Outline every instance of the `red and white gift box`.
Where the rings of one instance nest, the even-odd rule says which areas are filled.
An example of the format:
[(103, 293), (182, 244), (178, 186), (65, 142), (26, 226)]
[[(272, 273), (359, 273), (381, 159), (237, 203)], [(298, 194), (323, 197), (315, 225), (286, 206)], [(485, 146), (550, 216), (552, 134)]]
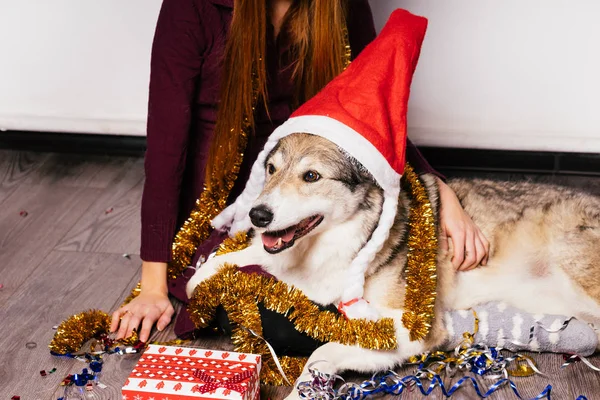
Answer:
[(122, 389), (122, 400), (140, 400), (217, 399), (260, 400), (260, 385), (259, 378), (262, 358), (258, 355), (170, 346), (149, 345), (139, 360)]

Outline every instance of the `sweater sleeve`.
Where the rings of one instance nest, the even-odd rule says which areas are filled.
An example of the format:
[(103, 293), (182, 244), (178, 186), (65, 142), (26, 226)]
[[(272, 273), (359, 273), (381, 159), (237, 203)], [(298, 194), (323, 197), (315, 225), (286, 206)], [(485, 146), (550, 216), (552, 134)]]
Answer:
[[(348, 18), (347, 23), (349, 40), (352, 52), (352, 59), (356, 58), (365, 47), (374, 40), (377, 34), (374, 23), (373, 15), (368, 0), (349, 0)], [(445, 180), (445, 177), (434, 169), (423, 156), (416, 146), (407, 138), (406, 155), (406, 159), (413, 167), (418, 174), (431, 173)]]
[(435, 175), (441, 179), (445, 181), (446, 177), (442, 174), (433, 168), (429, 163), (424, 157), (416, 146), (407, 138), (406, 155), (406, 160), (414, 169), (417, 174), (431, 174)]
[(147, 128), (147, 149), (145, 157), (145, 170), (146, 178), (142, 197), (141, 216), (141, 258), (146, 261), (166, 262), (171, 260), (171, 249), (177, 222), (181, 184), (186, 161), (186, 155), (190, 132), (191, 114), (193, 98), (199, 78), (207, 36), (200, 21), (199, 12), (191, 0), (164, 0), (158, 18), (152, 49)]

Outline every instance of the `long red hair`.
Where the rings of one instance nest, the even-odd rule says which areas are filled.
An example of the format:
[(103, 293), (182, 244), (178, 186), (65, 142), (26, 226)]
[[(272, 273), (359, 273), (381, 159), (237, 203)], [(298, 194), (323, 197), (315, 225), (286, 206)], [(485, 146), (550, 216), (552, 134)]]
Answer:
[[(254, 123), (254, 98), (263, 103), (268, 112), (267, 101), (265, 50), (267, 38), (267, 24), (269, 13), (266, 0), (235, 0), (233, 15), (223, 59), (223, 73), (220, 100), (214, 137), (207, 162), (205, 183), (208, 188), (216, 189), (214, 185), (223, 185), (225, 176), (234, 166), (235, 157), (230, 156), (239, 152), (241, 138), (240, 131), (247, 127), (251, 136)], [(281, 27), (289, 33), (294, 60), (293, 73), (295, 88), (294, 106), (299, 105), (313, 96), (344, 69), (346, 25), (345, 18), (346, 9), (345, 0), (295, 0), (286, 14)]]

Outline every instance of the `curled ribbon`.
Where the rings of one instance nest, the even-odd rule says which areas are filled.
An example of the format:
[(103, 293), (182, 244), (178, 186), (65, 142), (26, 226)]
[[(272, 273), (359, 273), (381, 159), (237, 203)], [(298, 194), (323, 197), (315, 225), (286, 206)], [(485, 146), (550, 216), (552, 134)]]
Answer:
[[(301, 399), (322, 400), (361, 400), (374, 395), (382, 394), (401, 395), (404, 391), (418, 389), (424, 396), (428, 396), (438, 387), (445, 397), (450, 397), (462, 387), (472, 386), (479, 398), (487, 398), (504, 386), (508, 386), (518, 399), (523, 399), (516, 385), (508, 376), (529, 376), (535, 374), (545, 376), (536, 366), (532, 358), (520, 354), (510, 357), (503, 357), (500, 352), (501, 348), (489, 347), (480, 343), (475, 343), (475, 337), (479, 327), (479, 320), (474, 310), (475, 321), (474, 333), (465, 332), (463, 342), (456, 347), (452, 355), (439, 351), (411, 357), (409, 363), (417, 365), (416, 374), (403, 377), (392, 371), (382, 374), (375, 374), (371, 379), (359, 384), (355, 383), (346, 383), (340, 376), (320, 372), (314, 366), (317, 362), (308, 365), (309, 380), (299, 381), (294, 385)], [(444, 385), (442, 374), (452, 378), (460, 371), (464, 373), (469, 372), (487, 378), (497, 380), (487, 388), (480, 386), (472, 376), (464, 376), (451, 386)], [(580, 360), (593, 370), (600, 372), (600, 368), (596, 367), (583, 357), (573, 355), (565, 357), (564, 367)], [(551, 399), (552, 386), (548, 385), (532, 400)], [(554, 332), (563, 330), (573, 318), (564, 321), (563, 326)], [(337, 381), (345, 382), (336, 390), (335, 388)], [(575, 400), (588, 400), (582, 394)], [(530, 330), (530, 341), (534, 338)], [(508, 368), (510, 364), (515, 365), (513, 369)], [(550, 330), (540, 325), (541, 329)]]
[(565, 361), (561, 366), (561, 369), (566, 367), (576, 362), (580, 361), (582, 362), (591, 369), (597, 372), (600, 372), (600, 367), (595, 366), (587, 359), (585, 357), (574, 354), (575, 355), (564, 355)]
[[(416, 387), (425, 396), (429, 396), (438, 387), (445, 397), (450, 397), (463, 386), (472, 386), (479, 398), (486, 398), (490, 396), (503, 386), (508, 385), (518, 399), (524, 399), (517, 389), (516, 383), (508, 379), (501, 378), (487, 389), (480, 387), (475, 379), (469, 376), (464, 376), (450, 387), (444, 385), (441, 375), (435, 375), (428, 384), (424, 384), (420, 378), (414, 375), (402, 377), (390, 370), (387, 374), (376, 374), (370, 379), (360, 384), (350, 383), (343, 384), (338, 390), (333, 389), (338, 377), (318, 372), (312, 369), (310, 381), (297, 383), (296, 388), (301, 399), (338, 400), (362, 400), (378, 394), (387, 394), (399, 396), (406, 390)], [(547, 385), (533, 400), (551, 400), (552, 385)], [(585, 396), (579, 395), (576, 400), (588, 400)]]
[(253, 375), (253, 371), (248, 370), (236, 375), (233, 378), (224, 380), (219, 380), (207, 374), (203, 371), (195, 370), (193, 374), (195, 378), (200, 379), (205, 385), (197, 385), (192, 388), (193, 392), (202, 394), (213, 391), (219, 388), (229, 389), (241, 393), (243, 393), (248, 388), (240, 384), (248, 379)]
[[(311, 378), (309, 381), (301, 382), (302, 375), (297, 379), (294, 386), (302, 399), (322, 400), (339, 399), (338, 392), (341, 392), (348, 385), (341, 376), (334, 374), (327, 374), (319, 371), (313, 366), (319, 363), (325, 363), (325, 360), (318, 360), (309, 364), (307, 368)], [(344, 385), (337, 391), (333, 388), (337, 380), (344, 382)]]

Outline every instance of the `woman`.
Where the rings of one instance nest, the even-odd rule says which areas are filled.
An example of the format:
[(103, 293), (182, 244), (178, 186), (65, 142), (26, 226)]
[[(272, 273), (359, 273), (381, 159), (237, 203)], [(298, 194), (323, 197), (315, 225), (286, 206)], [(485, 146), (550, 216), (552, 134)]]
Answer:
[[(233, 156), (240, 144), (240, 132), (246, 126), (249, 133), (239, 174), (228, 196), (229, 200), (235, 199), (242, 189), (258, 153), (273, 130), (287, 119), (295, 107), (313, 95), (344, 69), (348, 57), (354, 58), (376, 35), (368, 0), (164, 0), (157, 24), (152, 53), (146, 159), (146, 179), (142, 203), (142, 274), (140, 295), (113, 314), (111, 330), (118, 330), (118, 337), (127, 336), (141, 324), (140, 339), (146, 341), (155, 322), (160, 331), (169, 324), (174, 312), (168, 297), (167, 264), (171, 259), (171, 249), (176, 230), (188, 216), (203, 187), (224, 187), (226, 171), (233, 167)], [(454, 244), (453, 264), (461, 271), (486, 263), (488, 242), (464, 211), (452, 190), (440, 178), (441, 221), (444, 231)], [(410, 142), (407, 147), (407, 158), (418, 173), (436, 173)], [(185, 282), (170, 283), (169, 288), (181, 288)], [(197, 255), (207, 249), (208, 245), (198, 249)], [(348, 44), (352, 53), (345, 55)], [(207, 242), (215, 241), (214, 235)]]

